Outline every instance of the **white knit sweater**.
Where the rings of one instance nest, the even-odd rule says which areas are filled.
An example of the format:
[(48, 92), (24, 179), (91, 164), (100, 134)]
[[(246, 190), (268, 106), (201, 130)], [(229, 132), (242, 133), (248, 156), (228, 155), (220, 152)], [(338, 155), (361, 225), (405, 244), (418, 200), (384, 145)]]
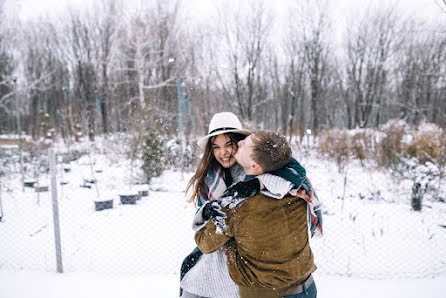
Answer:
[(189, 270), (182, 280), (180, 285), (183, 290), (199, 296), (217, 298), (234, 298), (239, 297), (237, 285), (231, 280), (227, 267), (227, 259), (221, 248), (214, 252), (207, 254), (203, 254), (197, 264)]

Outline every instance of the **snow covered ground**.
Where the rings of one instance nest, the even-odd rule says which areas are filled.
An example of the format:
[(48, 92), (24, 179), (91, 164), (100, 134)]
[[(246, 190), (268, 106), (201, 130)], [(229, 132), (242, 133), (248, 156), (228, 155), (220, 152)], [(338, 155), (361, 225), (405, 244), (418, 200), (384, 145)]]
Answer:
[[(56, 274), (52, 213), (50, 192), (37, 193), (31, 188), (23, 188), (12, 165), (1, 181), (1, 197), (3, 205), (3, 219), (0, 225), (0, 298), (57, 297), (178, 297), (179, 266), (184, 257), (195, 247), (190, 222), (195, 210), (186, 200), (184, 191), (191, 174), (168, 170), (149, 185), (131, 185), (137, 175), (137, 164), (133, 164), (116, 148), (119, 144), (108, 143), (68, 165), (58, 164), (58, 183), (64, 181), (69, 183), (58, 188), (64, 274)], [(426, 202), (422, 212), (411, 212), (409, 197), (411, 185), (406, 181), (396, 182), (385, 173), (368, 171), (353, 162), (349, 166), (344, 195), (344, 177), (331, 162), (297, 152), (296, 156), (307, 169), (308, 174), (324, 205), (324, 238), (311, 240), (317, 266), (316, 278), (320, 297), (443, 297), (446, 289), (446, 229), (440, 226), (446, 225), (446, 204)], [(149, 189), (149, 196), (141, 198), (135, 205), (121, 205), (118, 194), (132, 192), (141, 188)], [(113, 199), (115, 208), (98, 212), (94, 210), (94, 200)], [(38, 177), (38, 185), (49, 185), (49, 178), (45, 173)], [(90, 188), (80, 188), (85, 179), (98, 181)], [(33, 178), (33, 166), (28, 166), (26, 179)], [(70, 172), (64, 171), (69, 166)]]
[[(120, 298), (169, 298), (178, 297), (178, 276), (173, 274), (161, 274), (132, 276), (126, 275), (109, 275), (94, 273), (67, 273), (63, 274), (51, 273), (15, 271), (0, 271), (0, 297), (5, 298)], [(414, 279), (397, 279), (375, 280), (361, 279), (349, 277), (340, 277), (328, 276), (315, 273), (315, 277), (318, 289), (318, 298), (379, 298), (444, 298), (446, 289), (446, 275), (435, 278)]]

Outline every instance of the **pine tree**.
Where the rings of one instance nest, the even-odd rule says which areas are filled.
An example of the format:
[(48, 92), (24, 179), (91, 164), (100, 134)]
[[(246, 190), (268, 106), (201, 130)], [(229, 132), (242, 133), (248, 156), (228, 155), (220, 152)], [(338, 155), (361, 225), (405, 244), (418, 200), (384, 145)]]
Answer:
[(168, 157), (167, 151), (168, 131), (166, 127), (162, 125), (161, 121), (157, 119), (158, 120), (150, 121), (146, 128), (145, 132), (143, 136), (142, 153), (143, 165), (141, 166), (148, 184), (152, 178), (160, 176), (162, 174), (168, 163), (167, 157)]

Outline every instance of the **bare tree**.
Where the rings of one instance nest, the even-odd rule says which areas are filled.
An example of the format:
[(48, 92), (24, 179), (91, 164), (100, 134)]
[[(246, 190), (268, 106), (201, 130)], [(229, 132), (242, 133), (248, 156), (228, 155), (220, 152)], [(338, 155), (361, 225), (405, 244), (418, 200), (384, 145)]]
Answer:
[(110, 116), (111, 118), (111, 101), (113, 97), (113, 92), (110, 80), (112, 65), (114, 57), (116, 53), (119, 27), (118, 22), (122, 17), (122, 2), (117, 0), (104, 0), (97, 2), (95, 9), (97, 18), (95, 20), (95, 38), (93, 39), (99, 49), (97, 58), (99, 63), (99, 97), (100, 109), (102, 124), (101, 122), (102, 131), (106, 133), (108, 131)]
[[(232, 110), (256, 126), (280, 130), (287, 135), (303, 135), (306, 128), (318, 129), (337, 126), (359, 127), (374, 126), (396, 117), (401, 117), (414, 124), (424, 119), (446, 126), (445, 106), (446, 40), (444, 26), (429, 28), (420, 22), (402, 32), (402, 22), (392, 8), (361, 17), (358, 25), (350, 24), (343, 56), (337, 54), (339, 48), (334, 46), (330, 23), (328, 2), (300, 1), (290, 5), (292, 14), (286, 23), (290, 28), (279, 37), (282, 28), (273, 26), (285, 23), (276, 22), (262, 1), (238, 2), (236, 7), (219, 7), (217, 27), (198, 25), (189, 21), (178, 0), (146, 2), (141, 1), (138, 10), (133, 11), (121, 0), (102, 0), (89, 5), (88, 9), (72, 7), (62, 19), (52, 19), (15, 26), (0, 16), (0, 124), (3, 131), (14, 131), (15, 116), (13, 74), (18, 76), (22, 118), (26, 130), (36, 136), (39, 110), (48, 112), (59, 134), (65, 135), (72, 131), (70, 121), (82, 121), (91, 138), (99, 132), (128, 130), (152, 115), (161, 116), (172, 132), (177, 126), (177, 96), (176, 79), (180, 78), (191, 104), (189, 131), (206, 132), (206, 124), (213, 113), (223, 110)], [(68, 87), (69, 104), (64, 101), (64, 87)], [(444, 0), (436, 0), (443, 8)], [(283, 38), (283, 47), (277, 46)]]
[(10, 50), (7, 50), (13, 47), (8, 41), (10, 36), (10, 33), (5, 23), (6, 21), (4, 17), (3, 7), (5, 0), (0, 0), (0, 131), (4, 130), (5, 132), (14, 130), (14, 120), (12, 100), (13, 100), (13, 74), (16, 64)]
[(297, 127), (300, 137), (303, 137), (305, 126), (305, 118), (306, 110), (304, 106), (305, 94), (305, 87), (307, 79), (305, 73), (305, 54), (301, 40), (301, 37), (296, 28), (297, 24), (292, 22), (296, 18), (290, 17), (290, 26), (284, 44), (284, 50), (287, 63), (285, 66), (285, 78), (283, 92), (283, 99), (282, 118), (285, 122), (283, 131), (285, 135), (288, 130), (290, 140), (295, 130)]
[(327, 13), (327, 3), (323, 2), (319, 2), (315, 5), (308, 1), (300, 2), (299, 11), (300, 9), (300, 17), (295, 26), (295, 31), (300, 37), (301, 48), (303, 53), (305, 72), (308, 79), (310, 107), (308, 111), (310, 116), (309, 123), (309, 127), (314, 129), (316, 134), (321, 125), (322, 114), (321, 111), (324, 103), (323, 99), (324, 89), (323, 83), (328, 75), (327, 67), (330, 48), (329, 44), (330, 40), (328, 36), (329, 20)]
[(118, 69), (122, 75), (122, 85), (127, 86), (131, 103), (143, 108), (147, 107), (157, 113), (172, 112), (176, 110), (176, 92), (171, 90), (176, 90), (175, 80), (185, 68), (185, 51), (188, 46), (182, 47), (181, 32), (178, 26), (178, 19), (179, 2), (175, 2), (172, 7), (170, 2), (158, 3), (156, 7), (143, 7), (135, 15), (129, 15), (128, 22), (129, 29), (123, 27), (120, 49), (121, 63)]
[(170, 114), (177, 112), (177, 92), (176, 79), (182, 76), (185, 72), (188, 63), (186, 54), (191, 46), (189, 37), (184, 27), (180, 26), (181, 23), (186, 24), (185, 20), (180, 17), (180, 1), (176, 0), (171, 3), (169, 1), (165, 2), (157, 2), (156, 13), (152, 25), (155, 34), (154, 39), (156, 41), (155, 48), (156, 56), (159, 62), (157, 66), (157, 71), (158, 75), (156, 79), (158, 82), (164, 82), (162, 87), (155, 89), (151, 88), (154, 92), (154, 98), (158, 99), (153, 102), (153, 107), (159, 107)]
[(220, 111), (225, 110), (225, 101), (221, 100), (222, 96), (219, 90), (215, 84), (215, 66), (213, 63), (213, 56), (212, 49), (207, 46), (212, 43), (213, 31), (208, 27), (199, 24), (191, 26), (196, 26), (192, 31), (196, 33), (192, 36), (193, 46), (190, 46), (187, 55), (189, 62), (186, 68), (183, 81), (186, 89), (186, 92), (191, 104), (190, 117), (191, 122), (189, 126), (191, 132), (199, 135), (203, 135), (207, 133), (207, 126), (213, 114)]
[(436, 0), (435, 2), (444, 13), (446, 13), (446, 0)]
[(369, 123), (373, 111), (376, 117), (373, 125), (378, 125), (380, 122), (380, 116), (382, 109), (386, 85), (388, 83), (389, 67), (388, 63), (393, 53), (393, 45), (397, 42), (398, 19), (394, 10), (391, 8), (376, 13), (370, 17), (361, 19), (359, 26), (350, 26), (347, 37), (347, 78), (349, 94), (352, 98), (354, 109), (354, 125), (360, 127), (366, 127)]
[(258, 2), (250, 1), (248, 9), (236, 9), (230, 16), (227, 10), (223, 8), (219, 10), (219, 21), (220, 27), (219, 34), (222, 38), (222, 43), (217, 42), (213, 45), (221, 49), (221, 55), (217, 55), (220, 51), (216, 51), (214, 59), (216, 67), (216, 75), (224, 97), (226, 101), (241, 117), (249, 120), (253, 120), (253, 115), (256, 105), (266, 100), (265, 96), (261, 89), (264, 84), (262, 73), (262, 56), (267, 45), (267, 40), (270, 32), (271, 18), (264, 7), (263, 2)]
[(65, 120), (64, 114), (59, 113), (65, 106), (63, 99), (63, 87), (64, 81), (68, 81), (68, 71), (58, 52), (60, 48), (58, 44), (58, 35), (57, 30), (52, 23), (41, 20), (34, 22), (27, 23), (27, 30), (23, 32), (23, 42), (22, 55), (24, 62), (24, 77), (26, 78), (27, 86), (24, 90), (29, 98), (29, 104), (27, 116), (29, 121), (25, 121), (25, 126), (34, 138), (37, 138), (39, 133), (39, 112), (42, 111), (49, 114), (56, 128), (65, 135), (67, 132), (62, 129), (65, 124)]
[(433, 29), (429, 29), (417, 22), (412, 22), (407, 28), (405, 35), (405, 46), (399, 51), (398, 60), (398, 64), (395, 70), (397, 78), (397, 90), (396, 105), (399, 109), (400, 113), (400, 117), (412, 124), (417, 125), (423, 120), (431, 121), (440, 125), (446, 123), (445, 103), (442, 99), (446, 92), (445, 87), (446, 69), (446, 30), (439, 27)]
[(66, 40), (65, 57), (69, 61), (73, 79), (73, 93), (70, 97), (73, 101), (77, 103), (78, 109), (77, 114), (87, 129), (88, 135), (90, 140), (94, 140), (97, 114), (96, 109), (96, 97), (98, 94), (98, 84), (99, 70), (97, 58), (99, 49), (96, 47), (96, 43), (94, 39), (94, 34), (95, 26), (93, 22), (94, 18), (89, 16), (88, 13), (84, 13), (79, 10), (71, 9), (65, 31)]

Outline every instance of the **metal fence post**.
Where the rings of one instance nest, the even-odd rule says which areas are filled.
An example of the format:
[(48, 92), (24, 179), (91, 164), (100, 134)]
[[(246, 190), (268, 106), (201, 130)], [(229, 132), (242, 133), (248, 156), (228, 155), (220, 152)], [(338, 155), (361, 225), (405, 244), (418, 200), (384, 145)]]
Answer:
[(1, 182), (1, 175), (2, 173), (0, 172), (0, 222), (2, 222), (3, 216), (2, 198), (1, 197), (2, 188), (1, 187), (2, 187)]
[(14, 84), (15, 95), (16, 107), (16, 117), (17, 125), (18, 145), (19, 153), (20, 167), (21, 179), (22, 189), (24, 192), (24, 174), (23, 170), (22, 151), (21, 128), (20, 112), (18, 96), (17, 79), (15, 76), (13, 80)]
[(53, 149), (49, 149), (49, 164), (50, 170), (51, 190), (52, 200), (53, 218), (54, 228), (55, 246), (56, 254), (57, 272), (63, 273), (62, 259), (61, 246), (60, 229), (59, 220), (59, 216), (57, 196), (56, 170), (55, 153)]

